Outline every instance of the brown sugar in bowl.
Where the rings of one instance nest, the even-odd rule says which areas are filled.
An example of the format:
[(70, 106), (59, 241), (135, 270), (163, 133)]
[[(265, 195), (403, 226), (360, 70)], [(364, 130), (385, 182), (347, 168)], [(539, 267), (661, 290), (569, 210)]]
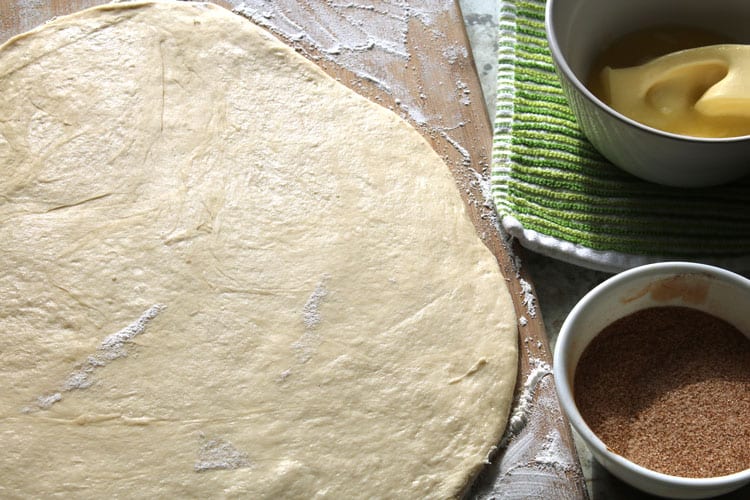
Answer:
[(712, 477), (732, 474), (750, 468), (750, 340), (731, 324), (705, 312), (684, 306), (664, 306), (639, 310), (608, 325), (586, 347), (577, 366), (573, 385), (576, 405), (584, 420), (592, 430), (610, 449), (635, 463), (655, 471), (682, 477)]
[(750, 352), (750, 280), (729, 271), (700, 264), (673, 262), (638, 267), (614, 276), (588, 293), (573, 309), (562, 327), (555, 349), (553, 370), (563, 410), (596, 459), (615, 476), (646, 492), (670, 498), (704, 498), (730, 492), (750, 482), (749, 446), (750, 402), (747, 360)]

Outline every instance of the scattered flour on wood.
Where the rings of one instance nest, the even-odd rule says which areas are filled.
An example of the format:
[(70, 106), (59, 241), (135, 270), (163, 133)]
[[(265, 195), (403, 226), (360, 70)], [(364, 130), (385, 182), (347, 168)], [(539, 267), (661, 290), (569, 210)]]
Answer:
[(533, 367), (529, 373), (523, 386), (516, 405), (510, 415), (505, 433), (501, 441), (500, 447), (502, 448), (526, 426), (533, 406), (533, 400), (536, 389), (541, 380), (546, 376), (552, 373), (550, 365), (547, 363), (537, 359), (531, 360)]
[(532, 285), (525, 280), (519, 277), (519, 281), (521, 288), (522, 304), (525, 306), (528, 313), (531, 318), (536, 318), (536, 298), (533, 292)]
[(442, 137), (461, 154), (462, 158), (462, 164), (467, 167), (471, 165), (472, 159), (470, 154), (467, 149), (447, 134), (444, 130), (440, 130), (439, 132)]
[[(406, 5), (397, 3), (376, 8), (372, 5), (358, 5), (351, 3), (324, 2), (312, 3), (301, 9), (286, 9), (283, 1), (269, 2), (262, 0), (234, 0), (233, 11), (282, 36), (293, 41), (305, 41), (328, 58), (348, 68), (355, 66), (356, 53), (376, 50), (397, 59), (408, 60), (407, 40), (408, 26), (410, 18), (418, 18), (424, 22), (424, 16), (412, 10)], [(379, 25), (382, 29), (377, 30), (366, 29), (367, 24)], [(316, 23), (310, 23), (308, 16), (314, 16)], [(384, 23), (380, 20), (387, 17), (390, 22)]]
[(444, 49), (442, 54), (449, 64), (453, 65), (460, 59), (465, 59), (469, 57), (468, 51), (466, 47), (461, 45), (450, 45)]
[(535, 457), (535, 462), (542, 465), (548, 465), (554, 467), (566, 464), (569, 455), (565, 451), (560, 433), (556, 429), (552, 429), (546, 436), (540, 450)]
[[(358, 79), (372, 83), (383, 92), (401, 101), (398, 105), (401, 111), (419, 126), (441, 117), (427, 116), (425, 112), (425, 94), (421, 91), (416, 93), (394, 75), (393, 68), (404, 67), (411, 62), (410, 51), (420, 47), (410, 47), (409, 30), (415, 28), (421, 31), (427, 30), (435, 24), (434, 17), (447, 9), (446, 5), (426, 2), (422, 6), (406, 2), (393, 2), (374, 5), (349, 2), (307, 2), (302, 9), (293, 0), (280, 0), (273, 2), (262, 0), (229, 0), (234, 12), (269, 30), (281, 38), (292, 42), (295, 47), (310, 59), (329, 61), (353, 73)], [(445, 55), (450, 61), (468, 57), (468, 49), (458, 46), (446, 49)], [(440, 64), (445, 62), (425, 60), (425, 64)], [(358, 82), (352, 82), (349, 86), (356, 87)]]
[[(541, 492), (555, 491), (555, 484), (566, 485), (572, 480), (583, 480), (575, 475), (580, 473), (576, 464), (576, 459), (571, 450), (566, 447), (563, 436), (555, 426), (550, 428), (544, 425), (543, 421), (558, 420), (561, 416), (556, 398), (549, 394), (551, 378), (545, 378), (552, 372), (549, 364), (533, 357), (530, 361), (532, 366), (510, 418), (507, 430), (499, 446), (502, 451), (493, 467), (495, 471), (492, 483), (476, 494), (475, 498), (484, 500), (507, 497), (510, 486), (518, 498), (538, 498)], [(579, 497), (559, 496), (566, 499)], [(561, 493), (565, 492), (568, 488), (562, 488)]]
[(471, 92), (467, 84), (460, 80), (458, 80), (456, 86), (459, 93), (460, 104), (467, 106), (471, 104), (470, 96)]

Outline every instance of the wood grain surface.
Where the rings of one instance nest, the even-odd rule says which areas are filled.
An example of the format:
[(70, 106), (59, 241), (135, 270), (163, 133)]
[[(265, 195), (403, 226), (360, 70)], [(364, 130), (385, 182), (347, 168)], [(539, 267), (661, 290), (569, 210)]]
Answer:
[[(504, 240), (499, 231), (489, 190), (492, 133), (459, 6), (452, 0), (412, 0), (404, 2), (373, 0), (365, 3), (293, 0), (262, 1), (219, 0), (215, 2), (236, 12), (269, 30), (350, 88), (399, 114), (421, 132), (450, 167), (479, 235), (496, 257), (510, 289), (519, 319), (519, 373), (514, 407), (527, 410), (515, 413), (514, 429), (466, 494), (472, 498), (539, 498), (560, 500), (586, 498), (586, 490), (567, 421), (561, 413), (550, 372), (551, 355), (540, 311), (535, 308), (533, 285), (521, 263), (522, 249)], [(53, 0), (49, 2), (26, 0), (3, 0), (0, 4), (0, 42), (36, 26), (52, 18), (105, 2), (101, 0)]]

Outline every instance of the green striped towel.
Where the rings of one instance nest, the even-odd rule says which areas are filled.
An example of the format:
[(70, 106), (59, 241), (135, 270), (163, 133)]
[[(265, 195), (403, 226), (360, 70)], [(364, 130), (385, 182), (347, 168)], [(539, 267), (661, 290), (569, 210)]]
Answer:
[(704, 262), (744, 272), (750, 271), (750, 177), (719, 187), (704, 189), (668, 188), (637, 179), (607, 162), (582, 135), (564, 97), (554, 70), (544, 33), (544, 0), (500, 0), (497, 110), (494, 130), (492, 181), (493, 195), (502, 225), (508, 233), (532, 250), (589, 268), (613, 272), (646, 263), (667, 260), (686, 260)]

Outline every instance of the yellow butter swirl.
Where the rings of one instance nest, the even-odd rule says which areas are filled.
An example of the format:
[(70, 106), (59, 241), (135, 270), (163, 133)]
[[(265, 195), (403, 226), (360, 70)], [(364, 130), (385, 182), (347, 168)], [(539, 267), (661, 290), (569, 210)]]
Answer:
[(730, 137), (750, 134), (750, 45), (734, 44), (722, 44), (678, 51), (659, 57), (639, 66), (617, 69), (607, 67), (603, 70), (602, 77), (605, 89), (605, 99), (614, 109), (628, 117), (651, 127), (678, 134), (701, 137)]

